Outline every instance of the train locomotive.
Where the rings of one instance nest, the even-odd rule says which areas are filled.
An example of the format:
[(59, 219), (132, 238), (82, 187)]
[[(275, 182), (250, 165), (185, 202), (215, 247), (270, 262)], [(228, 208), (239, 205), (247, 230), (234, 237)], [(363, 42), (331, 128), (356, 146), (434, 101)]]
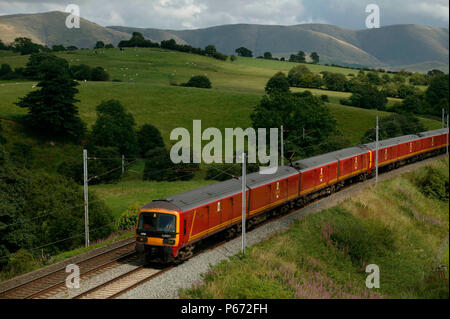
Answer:
[[(240, 178), (225, 181), (162, 199), (155, 200), (141, 207), (138, 214), (136, 230), (136, 251), (145, 256), (146, 260), (166, 263), (183, 261), (193, 256), (196, 247), (205, 239), (220, 232), (230, 238), (241, 231), (242, 205), (242, 186)], [(300, 208), (317, 198), (331, 194), (348, 184), (359, 182), (375, 176), (376, 155), (376, 143), (368, 143), (312, 157), (294, 162), (287, 166), (280, 166), (275, 174), (252, 173), (247, 175), (246, 194), (246, 220), (248, 229), (268, 218), (286, 212), (293, 208)], [(380, 171), (391, 170), (403, 165), (429, 157), (444, 153), (448, 143), (448, 129), (435, 130), (379, 141), (378, 156), (378, 166)]]

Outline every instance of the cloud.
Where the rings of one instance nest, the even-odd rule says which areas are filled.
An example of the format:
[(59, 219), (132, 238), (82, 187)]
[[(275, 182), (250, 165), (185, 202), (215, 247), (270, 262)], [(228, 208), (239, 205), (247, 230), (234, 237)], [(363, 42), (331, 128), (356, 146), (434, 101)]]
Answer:
[(0, 15), (7, 14), (43, 12), (57, 10), (64, 11), (66, 4), (73, 3), (79, 5), (81, 16), (103, 26), (116, 25), (170, 29), (183, 29), (202, 28), (217, 25), (239, 23), (268, 24), (290, 25), (304, 23), (328, 23), (355, 29), (365, 28), (366, 15), (365, 10), (366, 4), (373, 3), (380, 5), (381, 25), (411, 23), (442, 27), (448, 25), (449, 18), (448, 11), (449, 5), (447, 0), (326, 0), (317, 0), (313, 1), (301, 0), (156, 0), (70, 0), (63, 1), (55, 0), (36, 1), (32, 0), (0, 0)]

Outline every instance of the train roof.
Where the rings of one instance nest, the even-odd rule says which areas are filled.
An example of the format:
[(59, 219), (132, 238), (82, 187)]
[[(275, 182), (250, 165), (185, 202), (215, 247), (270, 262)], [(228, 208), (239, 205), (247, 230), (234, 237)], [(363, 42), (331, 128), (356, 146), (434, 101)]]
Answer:
[(441, 128), (443, 129), (439, 129), (418, 133), (418, 136), (423, 137), (430, 137), (435, 136), (442, 135), (447, 133), (447, 129), (445, 128)]
[(364, 146), (360, 145), (361, 146), (355, 146), (332, 152), (297, 161), (293, 163), (294, 167), (300, 170), (305, 170), (310, 169), (321, 166), (351, 157), (363, 154), (369, 152)]
[[(388, 139), (379, 141), (379, 148), (383, 148), (392, 146), (412, 141), (419, 139), (419, 137), (420, 136), (411, 134), (412, 135), (407, 135)], [(372, 142), (370, 143), (364, 144), (368, 149), (375, 150), (376, 148), (376, 142)]]
[[(232, 196), (242, 192), (242, 181), (240, 177), (239, 179), (231, 179), (221, 182), (171, 196), (164, 199), (156, 200), (145, 205), (141, 208), (149, 209), (154, 208), (166, 208), (179, 211), (186, 211), (191, 209), (220, 199), (226, 197)], [(280, 179), (289, 177), (298, 174), (298, 171), (291, 167), (285, 166), (280, 166), (274, 174), (260, 174), (259, 172), (247, 174), (247, 187), (252, 188), (257, 187)]]

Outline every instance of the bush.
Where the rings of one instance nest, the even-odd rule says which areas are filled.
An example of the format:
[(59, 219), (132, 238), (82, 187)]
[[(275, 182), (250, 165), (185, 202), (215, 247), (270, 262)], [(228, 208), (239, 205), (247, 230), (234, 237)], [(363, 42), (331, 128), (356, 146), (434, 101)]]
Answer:
[(284, 73), (278, 71), (275, 75), (270, 78), (265, 87), (265, 90), (267, 94), (280, 93), (289, 93), (290, 91), (290, 86), (289, 82)]
[(184, 86), (188, 87), (207, 88), (212, 88), (211, 83), (207, 76), (199, 75), (198, 76), (194, 76), (186, 83), (181, 85)]
[[(115, 182), (121, 179), (122, 175), (122, 170), (116, 170), (106, 174), (105, 173), (118, 167), (121, 166), (121, 155), (117, 148), (111, 147), (102, 147), (90, 145), (88, 148), (88, 156), (102, 158), (96, 160), (88, 161), (88, 178), (99, 176), (90, 180), (88, 184), (92, 185)], [(82, 186), (84, 182), (83, 175), (83, 162), (81, 154), (80, 154), (79, 158), (73, 158), (63, 162), (58, 167), (57, 172), (62, 175), (73, 180)], [(117, 160), (103, 159), (104, 158), (117, 158)]]
[(80, 65), (75, 65), (70, 67), (70, 72), (73, 78), (79, 81), (90, 80), (91, 78), (91, 69), (88, 65), (82, 64)]
[(158, 129), (154, 126), (150, 124), (143, 124), (137, 132), (137, 136), (141, 155), (145, 155), (149, 150), (160, 147), (164, 147), (164, 143), (161, 134)]
[(108, 81), (109, 79), (109, 75), (102, 67), (98, 66), (98, 67), (93, 68), (91, 72), (90, 79), (93, 81)]
[(130, 206), (123, 212), (122, 212), (120, 217), (117, 221), (117, 229), (122, 230), (128, 230), (136, 227), (137, 221), (137, 216), (141, 205), (137, 204), (134, 204)]
[(40, 263), (35, 259), (31, 253), (24, 249), (19, 249), (18, 251), (10, 255), (8, 259), (8, 262), (4, 269), (5, 272), (8, 273), (8, 277), (12, 277), (17, 276), (21, 274), (29, 272), (35, 269)]
[(92, 129), (92, 137), (95, 145), (109, 147), (115, 147), (119, 149), (120, 154), (130, 157), (139, 154), (139, 149), (137, 137), (135, 130), (135, 121), (133, 116), (131, 113), (127, 112), (123, 105), (117, 100), (111, 100), (107, 101), (102, 101), (102, 103), (96, 107), (97, 115), (97, 119)]
[(163, 181), (171, 181), (176, 179), (176, 175), (174, 169), (174, 165), (170, 158), (170, 153), (163, 147), (158, 147), (160, 148), (155, 148), (147, 152), (145, 156), (148, 160), (145, 161), (145, 165), (144, 169), (143, 178), (144, 180)]
[(295, 87), (300, 87), (301, 79), (303, 75), (311, 73), (311, 72), (306, 66), (302, 65), (297, 65), (290, 70), (288, 74), (288, 78), (290, 86)]
[(14, 165), (22, 167), (30, 168), (34, 157), (33, 154), (32, 150), (32, 146), (23, 143), (15, 142), (12, 146), (11, 154), (10, 155), (10, 159), (13, 161)]
[(385, 252), (393, 249), (394, 243), (393, 232), (378, 220), (362, 220), (355, 217), (349, 212), (341, 208), (335, 208), (336, 214), (340, 214), (340, 221), (335, 223), (331, 222), (330, 240), (336, 245), (338, 249), (342, 250), (348, 254), (353, 264), (360, 266), (364, 263), (370, 263), (371, 259), (384, 254)]
[(321, 96), (321, 100), (325, 102), (329, 102), (329, 100), (328, 95), (324, 95), (326, 94), (322, 95)]
[(447, 176), (437, 169), (431, 166), (427, 166), (423, 175), (417, 178), (416, 183), (420, 190), (425, 196), (434, 198), (441, 201), (448, 202), (449, 200), (449, 186), (448, 173)]

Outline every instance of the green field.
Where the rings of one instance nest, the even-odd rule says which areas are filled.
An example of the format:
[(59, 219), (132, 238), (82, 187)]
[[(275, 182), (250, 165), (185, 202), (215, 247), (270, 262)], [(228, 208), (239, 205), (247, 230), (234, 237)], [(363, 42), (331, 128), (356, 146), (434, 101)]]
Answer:
[[(382, 182), (377, 186), (371, 186), (332, 208), (306, 216), (297, 221), (287, 230), (279, 233), (247, 249), (245, 256), (238, 254), (211, 268), (201, 283), (181, 292), (181, 298), (257, 299), (264, 298), (335, 299), (364, 298), (447, 299), (449, 295), (448, 276), (449, 201), (440, 200), (424, 194), (422, 186), (416, 182), (425, 176), (428, 167), (421, 167), (416, 170)], [(366, 265), (377, 264), (380, 272), (379, 288), (368, 289), (365, 284), (367, 276)], [(436, 161), (428, 165), (439, 172), (441, 187), (448, 182), (448, 158)], [(441, 264), (446, 266), (445, 281), (440, 278), (436, 270)]]
[[(121, 53), (119, 49), (97, 50), (98, 54), (94, 54), (94, 50), (81, 50), (56, 54), (66, 59), (71, 65), (85, 64), (104, 67), (110, 74), (110, 82), (79, 82), (79, 94), (75, 97), (81, 101), (77, 104), (82, 118), (90, 127), (96, 120), (95, 107), (104, 100), (117, 99), (132, 113), (138, 125), (149, 123), (154, 125), (160, 130), (167, 145), (174, 144), (169, 139), (170, 132), (176, 127), (184, 127), (191, 130), (193, 119), (202, 119), (202, 128), (216, 127), (222, 130), (227, 127), (240, 127), (245, 128), (251, 126), (250, 113), (264, 93), (264, 87), (269, 78), (278, 71), (288, 72), (296, 63), (239, 57), (235, 62), (217, 60), (202, 56), (158, 49), (130, 48)], [(116, 215), (135, 202), (143, 203), (157, 197), (165, 196), (203, 185), (207, 183), (197, 176), (192, 182), (152, 183), (142, 181), (139, 173), (126, 178), (118, 184), (96, 186), (91, 188), (106, 200)], [(33, 168), (54, 171), (58, 164), (68, 158), (81, 156), (82, 147), (55, 141), (38, 140), (32, 133), (28, 133), (18, 124), (3, 120), (8, 142), (7, 151), (11, 146), (12, 142), (21, 141), (32, 145), (35, 158)], [(330, 101), (327, 105), (338, 123), (339, 130), (354, 144), (358, 144), (366, 130), (375, 126), (376, 115), (386, 116), (391, 113), (339, 105), (339, 98), (348, 97), (348, 93), (319, 90), (309, 90), (316, 95), (328, 94)], [(36, 81), (0, 81), (0, 118), (9, 120), (18, 121), (27, 111), (13, 104), (32, 90)], [(214, 87), (210, 90), (169, 85), (171, 82), (184, 83), (193, 75), (208, 75)], [(8, 62), (13, 68), (25, 66), (29, 56), (11, 55), (0, 57), (0, 64)], [(314, 72), (326, 71), (356, 74), (357, 70), (308, 64), (308, 68)], [(427, 129), (440, 128), (440, 122), (422, 118)], [(142, 162), (138, 170), (142, 172)], [(292, 89), (298, 91), (304, 89)]]

